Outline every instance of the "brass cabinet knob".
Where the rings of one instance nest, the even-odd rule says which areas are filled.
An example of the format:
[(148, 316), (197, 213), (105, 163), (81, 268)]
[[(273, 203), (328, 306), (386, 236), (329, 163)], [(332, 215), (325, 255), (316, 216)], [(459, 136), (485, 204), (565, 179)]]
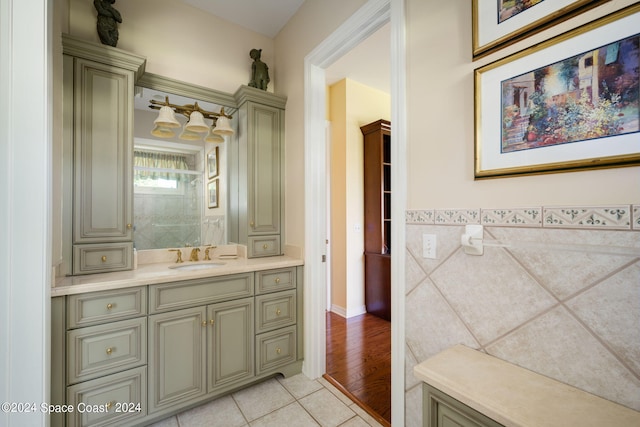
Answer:
[(112, 303), (108, 303), (106, 306), (107, 311), (108, 310), (110, 310), (115, 306)]
[(249, 225), (253, 228), (255, 225), (254, 221), (251, 221)]
[(262, 248), (265, 250), (268, 249), (268, 245), (266, 244), (264, 244)]
[(277, 354), (281, 354), (281, 349), (280, 348), (276, 348), (276, 352)]
[(106, 349), (106, 353), (107, 355), (111, 355), (113, 351), (114, 350), (110, 347)]
[(205, 319), (204, 321), (202, 321), (201, 325), (203, 326), (201, 327), (206, 327), (207, 325), (207, 323)]
[(103, 263), (107, 261), (107, 257), (103, 255), (101, 258), (101, 260)]
[(132, 230), (132, 223), (131, 225), (130, 223), (126, 225), (126, 228), (130, 230), (131, 228)]
[(276, 278), (275, 279), (275, 283), (278, 284), (280, 283), (280, 278), (278, 277)]
[(216, 324), (215, 323), (215, 320), (214, 319), (210, 319), (209, 323), (212, 325)]
[(276, 315), (279, 316), (281, 315), (281, 311), (278, 307), (276, 310)]
[(111, 401), (107, 403), (106, 406), (107, 411), (108, 411), (114, 406), (115, 402)]

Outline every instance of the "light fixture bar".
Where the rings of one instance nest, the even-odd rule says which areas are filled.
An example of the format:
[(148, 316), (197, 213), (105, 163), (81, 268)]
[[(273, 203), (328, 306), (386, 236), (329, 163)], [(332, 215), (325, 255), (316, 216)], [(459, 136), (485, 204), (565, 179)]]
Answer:
[(225, 113), (222, 106), (219, 113), (203, 110), (196, 101), (194, 104), (180, 105), (173, 104), (169, 102), (169, 98), (167, 95), (165, 98), (165, 102), (162, 102), (151, 99), (150, 102), (149, 108), (157, 110), (161, 109), (163, 106), (167, 106), (173, 109), (177, 113), (181, 114), (188, 118), (193, 111), (197, 111), (201, 113), (205, 118), (214, 120), (220, 117), (225, 117), (232, 120), (232, 116)]

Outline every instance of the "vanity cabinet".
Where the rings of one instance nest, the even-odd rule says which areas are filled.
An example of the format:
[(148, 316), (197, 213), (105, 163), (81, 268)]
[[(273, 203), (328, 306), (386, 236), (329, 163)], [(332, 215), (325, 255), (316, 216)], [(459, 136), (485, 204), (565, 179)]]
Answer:
[(134, 83), (144, 70), (145, 59), (112, 47), (90, 43), (63, 34), (63, 55), (64, 81), (63, 86), (65, 151), (71, 153), (70, 172), (73, 187), (64, 190), (72, 195), (66, 198), (74, 206), (65, 213), (66, 221), (70, 221), (72, 271), (74, 275), (131, 269), (133, 254), (133, 189), (132, 180), (134, 92)]
[(51, 426), (133, 426), (150, 424), (191, 407), (279, 373), (288, 376), (301, 372), (303, 352), (302, 318), (303, 267), (287, 267), (266, 270), (56, 297), (52, 299), (52, 379), (51, 402), (55, 405), (95, 405), (103, 410), (98, 412), (51, 414)]
[[(147, 291), (145, 286), (120, 290), (98, 292), (54, 298), (52, 304), (52, 404), (72, 404), (75, 411), (62, 414), (52, 414), (51, 425), (82, 426), (94, 425), (109, 426), (125, 426), (138, 424), (147, 414), (145, 404), (138, 404), (147, 401)], [(134, 404), (125, 408), (124, 403)], [(93, 410), (81, 410), (88, 407)]]
[[(254, 376), (253, 350), (253, 273), (150, 286), (151, 311), (162, 311), (171, 307), (192, 305), (196, 307), (153, 314), (149, 318), (150, 339), (149, 344), (151, 356), (149, 362), (149, 413), (154, 413), (186, 403), (205, 396), (229, 384)], [(204, 305), (200, 303), (224, 300), (219, 303)]]
[(230, 192), (229, 196), (230, 218), (229, 236), (231, 241), (248, 246), (248, 258), (282, 255), (284, 214), (284, 182), (283, 178), (284, 156), (284, 118), (286, 98), (247, 86), (242, 86), (234, 95), (239, 107), (237, 114), (238, 122), (238, 142), (229, 147)]
[(423, 385), (423, 425), (426, 427), (503, 427), (502, 425), (435, 388), (425, 383)]

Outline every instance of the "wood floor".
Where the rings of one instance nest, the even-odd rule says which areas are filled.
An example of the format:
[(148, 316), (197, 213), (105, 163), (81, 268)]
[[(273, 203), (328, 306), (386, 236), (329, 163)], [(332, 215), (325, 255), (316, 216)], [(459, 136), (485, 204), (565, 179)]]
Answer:
[(390, 425), (391, 417), (391, 323), (370, 314), (366, 314), (346, 319), (332, 312), (327, 312), (327, 347), (326, 366), (327, 374), (325, 378), (341, 389), (362, 407), (384, 425)]

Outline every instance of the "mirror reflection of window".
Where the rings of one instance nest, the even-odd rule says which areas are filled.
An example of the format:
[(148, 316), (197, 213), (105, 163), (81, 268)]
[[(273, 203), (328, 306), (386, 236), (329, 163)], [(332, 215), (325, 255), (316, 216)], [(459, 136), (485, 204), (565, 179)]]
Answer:
[(134, 241), (136, 249), (140, 250), (171, 247), (199, 246), (201, 242), (202, 207), (201, 200), (203, 177), (203, 171), (197, 168), (196, 155), (188, 152), (179, 152), (137, 147), (134, 152)]

